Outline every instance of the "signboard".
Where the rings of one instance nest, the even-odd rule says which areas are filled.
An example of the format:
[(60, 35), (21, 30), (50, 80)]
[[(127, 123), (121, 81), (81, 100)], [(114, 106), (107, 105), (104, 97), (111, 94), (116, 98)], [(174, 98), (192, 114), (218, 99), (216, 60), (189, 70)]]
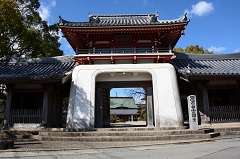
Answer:
[(198, 130), (198, 119), (197, 110), (196, 97), (195, 95), (191, 95), (187, 97), (188, 105), (189, 121), (189, 126), (191, 130)]

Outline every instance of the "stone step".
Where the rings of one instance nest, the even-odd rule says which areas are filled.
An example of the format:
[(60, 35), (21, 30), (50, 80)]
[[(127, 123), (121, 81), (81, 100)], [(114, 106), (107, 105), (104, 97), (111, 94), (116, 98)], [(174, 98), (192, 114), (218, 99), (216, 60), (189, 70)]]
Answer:
[(108, 131), (152, 131), (156, 130), (154, 131), (167, 130), (186, 130), (186, 128), (184, 127), (180, 128), (178, 127), (166, 128), (162, 128), (146, 127), (120, 127), (118, 128), (97, 128), (93, 130), (96, 131), (105, 131), (103, 132)]
[(186, 135), (178, 135), (152, 136), (102, 136), (84, 137), (86, 136), (78, 137), (66, 137), (48, 136), (42, 136), (41, 139), (43, 141), (74, 141), (91, 142), (109, 142), (113, 141), (115, 142), (120, 141), (118, 142), (131, 141), (159, 141), (178, 140), (190, 140), (205, 139), (209, 139), (214, 137), (216, 135), (210, 134), (190, 134)]
[(207, 134), (210, 135), (210, 138), (213, 138), (221, 136), (221, 133), (219, 132), (212, 132)]
[(92, 142), (96, 142), (100, 141), (102, 142), (107, 141), (105, 142), (114, 141), (154, 141), (175, 140), (189, 140), (204, 139), (208, 139), (216, 137), (220, 135), (221, 134), (213, 131), (215, 130), (211, 129), (203, 129), (195, 131), (196, 130), (161, 130), (154, 128), (149, 129), (144, 128), (142, 132), (141, 128), (136, 129), (132, 128), (121, 128), (119, 129), (108, 129), (97, 131), (99, 130), (93, 131), (71, 132), (51, 132), (47, 131), (43, 132), (39, 132), (39, 139), (43, 140), (44, 141), (75, 141)]
[(225, 132), (220, 132), (221, 136), (227, 136), (231, 137), (235, 136), (236, 137), (240, 137), (240, 131), (223, 131)]
[(154, 130), (150, 131), (123, 131), (119, 132), (119, 131), (114, 132), (110, 131), (105, 131), (83, 132), (39, 132), (40, 137), (41, 136), (45, 136), (68, 137), (73, 137), (96, 136), (152, 136), (171, 135), (179, 135), (198, 134), (202, 134), (211, 133), (215, 130), (211, 129), (204, 129), (195, 131), (191, 130), (183, 130), (173, 131), (168, 130), (162, 131), (158, 131)]
[(239, 131), (240, 133), (240, 127), (228, 127), (224, 128), (214, 128), (215, 131), (222, 132), (226, 132), (235, 131), (235, 132)]
[(240, 135), (240, 127), (226, 127), (224, 128), (214, 128), (215, 131), (220, 132), (221, 136), (224, 137), (239, 137)]

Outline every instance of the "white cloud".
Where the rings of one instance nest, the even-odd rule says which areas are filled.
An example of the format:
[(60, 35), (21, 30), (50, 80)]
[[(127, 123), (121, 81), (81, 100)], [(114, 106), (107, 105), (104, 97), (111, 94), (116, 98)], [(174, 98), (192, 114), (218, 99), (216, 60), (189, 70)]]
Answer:
[(209, 3), (205, 1), (202, 1), (198, 2), (198, 3), (194, 5), (193, 4), (191, 9), (190, 12), (187, 8), (184, 12), (189, 14), (189, 16), (195, 15), (198, 16), (203, 16), (209, 14), (214, 11), (214, 7), (212, 2), (211, 4), (209, 1)]
[(42, 2), (44, 1), (40, 1), (40, 3), (41, 5), (39, 9), (39, 13), (40, 15), (43, 20), (48, 20), (49, 16), (50, 18), (51, 9), (55, 7), (56, 5), (56, 0), (48, 0), (50, 1), (45, 2), (47, 1)]
[(235, 52), (240, 52), (240, 48), (238, 48), (233, 51)]
[(224, 47), (220, 47), (212, 46), (206, 49), (209, 51), (213, 51), (215, 53), (219, 53), (227, 49)]

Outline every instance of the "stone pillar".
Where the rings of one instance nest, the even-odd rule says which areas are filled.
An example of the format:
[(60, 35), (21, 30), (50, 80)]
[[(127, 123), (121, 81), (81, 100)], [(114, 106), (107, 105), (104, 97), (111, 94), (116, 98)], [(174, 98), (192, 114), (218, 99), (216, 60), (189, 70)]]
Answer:
[(10, 114), (11, 109), (12, 97), (12, 89), (10, 88), (8, 89), (7, 90), (7, 100), (6, 105), (5, 116), (5, 120), (4, 127), (8, 127), (9, 126)]
[(153, 98), (152, 87), (147, 87), (146, 96), (147, 94), (147, 102), (146, 100), (147, 104), (147, 127), (152, 127), (154, 126), (153, 117), (154, 119), (153, 106)]
[(198, 117), (197, 113), (198, 109), (197, 111), (196, 96), (194, 95), (189, 95), (187, 98), (188, 102), (188, 106), (189, 122), (189, 126), (190, 130), (198, 130)]

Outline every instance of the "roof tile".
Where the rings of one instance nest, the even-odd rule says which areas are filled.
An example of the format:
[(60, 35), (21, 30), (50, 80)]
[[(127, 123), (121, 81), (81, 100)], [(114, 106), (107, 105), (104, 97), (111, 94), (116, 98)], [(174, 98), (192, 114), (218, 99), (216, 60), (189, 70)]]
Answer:
[(170, 24), (187, 23), (190, 21), (189, 20), (186, 15), (186, 14), (182, 17), (177, 19), (171, 20), (159, 20), (158, 17), (158, 13), (153, 13), (155, 14), (139, 14), (133, 15), (129, 14), (117, 15), (89, 15), (89, 22), (71, 22), (64, 20), (60, 17), (59, 24), (61, 26), (80, 27), (85, 27), (104, 26), (125, 26), (144, 25), (161, 25)]
[(69, 56), (60, 56), (62, 57), (57, 57), (26, 59), (15, 59), (8, 63), (0, 65), (0, 81), (10, 82), (14, 80), (14, 81), (21, 80), (30, 80), (49, 79), (53, 79), (51, 80), (57, 79), (61, 79), (68, 75), (69, 71), (73, 70), (73, 69), (75, 65), (75, 61)]
[(240, 72), (240, 53), (231, 54), (219, 55), (216, 54), (212, 55), (198, 55), (179, 53), (175, 53), (176, 57), (176, 58), (169, 63), (173, 64), (177, 71), (179, 73), (183, 75), (190, 76), (203, 76), (201, 75), (208, 76), (239, 76)]

